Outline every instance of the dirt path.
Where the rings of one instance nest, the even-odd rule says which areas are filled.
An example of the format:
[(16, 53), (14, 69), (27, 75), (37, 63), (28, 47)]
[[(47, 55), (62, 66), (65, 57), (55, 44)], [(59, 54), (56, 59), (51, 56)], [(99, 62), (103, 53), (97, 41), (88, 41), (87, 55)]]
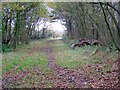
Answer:
[[(50, 45), (51, 41), (48, 41), (45, 46), (41, 48), (38, 46), (28, 51), (26, 55), (19, 60), (18, 64), (13, 67), (13, 68), (8, 71), (5, 72), (2, 76), (3, 76), (2, 83), (3, 87), (9, 87), (9, 86), (13, 87), (17, 86), (17, 82), (22, 81), (24, 77), (28, 76), (28, 77), (32, 78), (31, 77), (35, 78), (33, 76), (37, 75), (37, 76), (43, 78), (45, 82), (46, 81), (50, 82), (51, 87), (54, 88), (89, 88), (104, 87), (108, 88), (109, 87), (113, 87), (117, 88), (118, 87), (117, 82), (116, 82), (112, 84), (111, 82), (117, 81), (112, 79), (111, 77), (117, 77), (116, 72), (110, 73), (109, 73), (106, 75), (100, 76), (100, 79), (99, 77), (95, 77), (91, 78), (88, 76), (87, 77), (85, 72), (83, 72), (83, 73), (78, 70), (72, 71), (74, 70), (68, 70), (67, 68), (63, 68), (56, 64), (54, 56), (52, 49), (52, 47)], [(19, 66), (21, 62), (22, 62), (33, 53), (35, 52), (45, 52), (47, 56), (48, 62), (48, 67), (50, 68), (49, 75), (46, 74), (46, 75), (41, 71), (43, 70), (39, 68), (41, 67), (35, 66), (37, 67), (32, 67), (32, 69), (26, 69), (21, 71), (16, 74), (15, 71)], [(38, 79), (38, 84), (36, 84), (39, 88), (43, 87), (44, 88), (45, 86), (48, 87), (48, 85), (42, 83), (44, 82), (40, 80), (42, 79)], [(90, 70), (86, 68), (84, 68), (87, 70)], [(15, 86), (11, 86), (14, 84), (15, 84)], [(24, 85), (22, 82), (21, 85)], [(112, 74), (116, 73), (115, 74), (115, 75)], [(28, 83), (27, 80), (26, 83)], [(114, 64), (117, 65), (119, 64)], [(110, 74), (111, 76), (109, 76)], [(33, 80), (35, 80), (34, 78)], [(31, 85), (30, 83), (29, 85)], [(33, 85), (32, 87), (34, 87)], [(41, 70), (38, 70), (39, 69)], [(38, 74), (37, 73), (38, 71)], [(10, 84), (11, 83), (13, 84)]]
[[(81, 73), (75, 71), (64, 69), (66, 68), (62, 68), (55, 63), (55, 59), (53, 53), (52, 54), (52, 49), (49, 47), (47, 47), (43, 50), (46, 52), (48, 59), (48, 66), (52, 69), (59, 75), (59, 79), (62, 81), (69, 81), (67, 82), (72, 83), (75, 88), (85, 88), (89, 87), (88, 84), (89, 86), (88, 82), (88, 80), (87, 76), (86, 76)], [(61, 87), (63, 86), (58, 86)]]

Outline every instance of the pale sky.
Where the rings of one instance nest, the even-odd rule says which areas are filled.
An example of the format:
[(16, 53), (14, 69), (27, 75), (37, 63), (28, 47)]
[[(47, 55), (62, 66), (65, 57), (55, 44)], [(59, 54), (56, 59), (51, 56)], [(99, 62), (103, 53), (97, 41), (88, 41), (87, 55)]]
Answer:
[(52, 26), (54, 31), (59, 32), (64, 32), (66, 29), (64, 25), (63, 25), (59, 22), (54, 22), (50, 24), (52, 25), (50, 26)]
[[(49, 23), (51, 22), (46, 22), (46, 26), (49, 26), (50, 24), (50, 28), (51, 26), (53, 30), (57, 32), (62, 32), (63, 33), (66, 29), (66, 27), (60, 23), (60, 20), (56, 21), (58, 22), (53, 22)], [(38, 23), (39, 24), (35, 26), (37, 27), (34, 29), (38, 31), (43, 29), (44, 25), (44, 24), (45, 23), (41, 24), (42, 22), (42, 21)]]

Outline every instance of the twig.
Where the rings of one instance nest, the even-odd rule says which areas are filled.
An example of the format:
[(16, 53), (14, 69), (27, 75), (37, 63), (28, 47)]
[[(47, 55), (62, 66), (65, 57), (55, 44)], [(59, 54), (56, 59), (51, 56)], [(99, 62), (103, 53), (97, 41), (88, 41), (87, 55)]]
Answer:
[(98, 48), (97, 48), (92, 55), (92, 56), (96, 54), (98, 52)]

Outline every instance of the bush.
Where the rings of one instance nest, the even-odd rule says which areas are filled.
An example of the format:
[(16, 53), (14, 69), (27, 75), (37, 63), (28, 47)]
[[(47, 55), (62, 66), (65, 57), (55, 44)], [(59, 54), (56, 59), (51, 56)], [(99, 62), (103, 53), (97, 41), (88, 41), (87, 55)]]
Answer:
[(10, 46), (6, 44), (2, 44), (2, 48), (1, 46), (2, 50), (0, 51), (4, 52), (8, 52), (12, 50), (11, 49)]

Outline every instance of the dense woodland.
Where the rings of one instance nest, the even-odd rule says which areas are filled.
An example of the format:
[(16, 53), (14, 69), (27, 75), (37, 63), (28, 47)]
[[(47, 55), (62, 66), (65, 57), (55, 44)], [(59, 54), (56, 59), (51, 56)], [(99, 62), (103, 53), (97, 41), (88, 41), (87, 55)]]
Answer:
[[(2, 4), (1, 23), (2, 27), (0, 33), (1, 41), (2, 49), (1, 47), (2, 53), (2, 57), (1, 74), (2, 78), (0, 78), (3, 88), (92, 88), (97, 88), (120, 89), (119, 79), (120, 79), (119, 71), (120, 61), (118, 56), (120, 49), (120, 2), (3, 2)], [(54, 31), (52, 30), (56, 28), (49, 26), (47, 22), (54, 24), (59, 20), (61, 24), (65, 29), (63, 34), (58, 33), (60, 27), (56, 26), (58, 30)]]
[[(29, 42), (31, 38), (36, 39), (37, 37), (36, 31), (35, 30), (35, 26), (38, 21), (44, 19), (44, 21), (58, 19), (65, 19), (63, 20), (67, 23), (65, 25), (67, 29), (66, 36), (62, 36), (68, 39), (73, 39), (78, 40), (81, 38), (91, 39), (95, 39), (101, 41), (104, 45), (109, 46), (112, 48), (113, 46), (119, 50), (120, 50), (119, 44), (120, 42), (120, 2), (108, 2), (104, 3), (100, 2), (101, 3), (89, 2), (91, 3), (85, 2), (63, 2), (65, 3), (59, 2), (48, 2), (44, 3), (40, 2), (35, 2), (28, 3), (24, 2), (22, 3), (16, 2), (12, 3), (2, 3), (2, 43), (3, 49), (7, 47), (14, 49), (19, 45), (23, 43), (29, 43)], [(43, 28), (42, 34), (40, 38), (37, 39), (44, 38), (44, 36), (45, 28)], [(49, 11), (46, 7), (52, 8), (53, 10), (54, 11), (50, 12)], [(33, 36), (34, 34), (34, 38)]]

